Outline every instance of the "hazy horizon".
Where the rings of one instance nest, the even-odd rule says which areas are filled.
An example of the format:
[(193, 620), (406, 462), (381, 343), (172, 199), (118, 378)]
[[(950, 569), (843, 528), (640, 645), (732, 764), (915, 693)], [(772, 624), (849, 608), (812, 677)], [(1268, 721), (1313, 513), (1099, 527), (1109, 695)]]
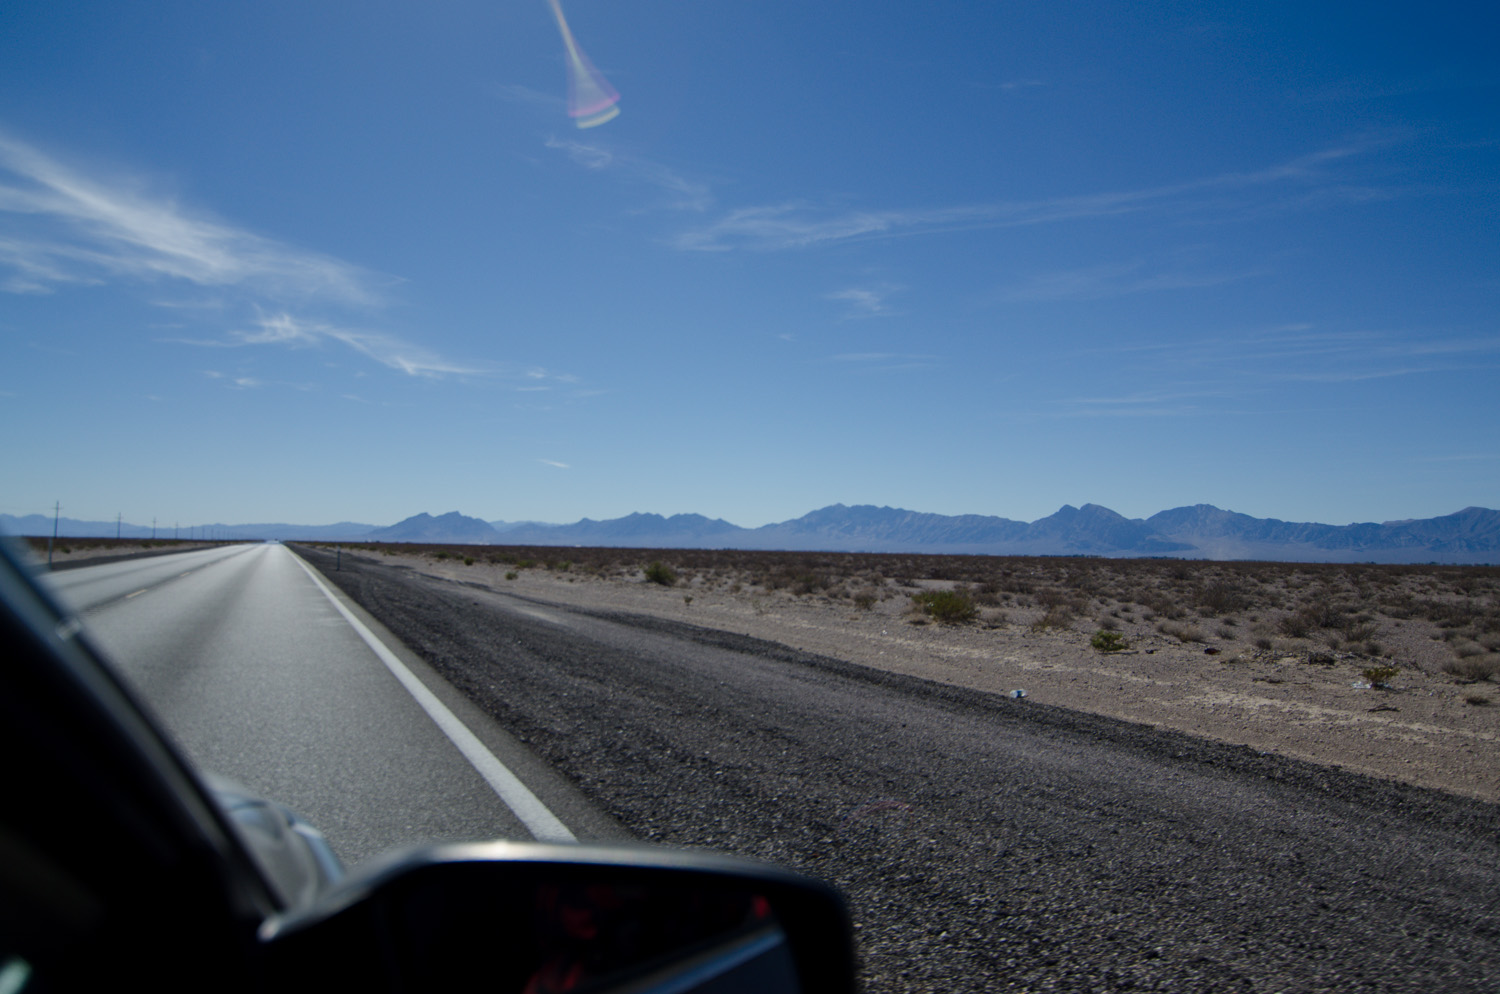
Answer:
[[(140, 522), (121, 517), (118, 523), (125, 529), (156, 529), (160, 532), (169, 532), (176, 528), (184, 532), (191, 528), (220, 527), (240, 528), (258, 525), (280, 525), (311, 528), (333, 527), (343, 524), (366, 526), (376, 529), (387, 528), (426, 514), (435, 519), (453, 513), (489, 524), (552, 526), (564, 527), (585, 521), (610, 522), (637, 515), (655, 515), (667, 520), (679, 515), (694, 515), (713, 521), (723, 521), (736, 527), (748, 530), (785, 523), (833, 507), (873, 507), (922, 515), (937, 514), (944, 517), (981, 516), (1030, 523), (1046, 519), (1070, 507), (1077, 509), (1092, 505), (1101, 506), (1130, 520), (1146, 520), (1158, 513), (1199, 505), (1179, 504), (1162, 507), (1143, 515), (1128, 515), (1096, 500), (1064, 504), (1037, 518), (1024, 518), (993, 512), (961, 512), (957, 515), (945, 515), (920, 509), (860, 503), (841, 502), (810, 509), (784, 519), (751, 525), (706, 512), (684, 511), (665, 513), (643, 508), (608, 517), (589, 515), (567, 520), (509, 519), (469, 513), (459, 508), (442, 511), (416, 511), (391, 521), (364, 521), (346, 516), (322, 521), (275, 520), (264, 517), (239, 520), (208, 520), (191, 522)], [(1316, 524), (1340, 527), (1358, 524), (1376, 524), (1387, 525), (1454, 515), (1469, 510), (1496, 510), (1478, 505), (1471, 505), (1423, 518), (1406, 517), (1373, 521), (1302, 521), (1250, 514), (1236, 508), (1211, 505), (1222, 511), (1243, 514), (1262, 520), (1280, 520), (1295, 524)], [(60, 513), (59, 520), (115, 527), (116, 519), (89, 519)], [(49, 509), (47, 513), (4, 511), (0, 513), (14, 518), (41, 517), (51, 521), (53, 516)]]

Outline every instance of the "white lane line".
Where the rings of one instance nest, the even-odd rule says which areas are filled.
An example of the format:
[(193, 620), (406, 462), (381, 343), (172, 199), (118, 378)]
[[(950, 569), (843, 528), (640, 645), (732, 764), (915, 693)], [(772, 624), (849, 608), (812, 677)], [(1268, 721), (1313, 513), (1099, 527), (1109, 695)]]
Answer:
[(130, 599), (140, 595), (146, 593), (149, 588), (143, 588), (127, 595), (124, 599)]
[(302, 559), (293, 557), (344, 618), (514, 813), (538, 841), (577, 842), (576, 836), (502, 763), (469, 730), (374, 634), (337, 599), (324, 582)]

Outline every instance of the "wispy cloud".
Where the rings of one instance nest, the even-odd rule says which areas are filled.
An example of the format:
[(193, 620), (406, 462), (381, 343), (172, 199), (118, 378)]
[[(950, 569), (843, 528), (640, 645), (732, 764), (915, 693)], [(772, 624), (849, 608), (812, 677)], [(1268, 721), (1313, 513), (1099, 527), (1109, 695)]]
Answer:
[(1042, 87), (1046, 85), (1043, 81), (1033, 78), (1023, 78), (997, 82), (989, 81), (978, 81), (973, 84), (976, 88), (983, 90), (998, 90), (1005, 93), (1013, 93), (1025, 90)]
[(426, 349), (382, 332), (356, 329), (300, 319), (287, 312), (261, 316), (250, 329), (233, 330), (224, 339), (171, 339), (180, 344), (217, 348), (233, 348), (277, 345), (295, 348), (318, 347), (331, 342), (341, 344), (385, 366), (413, 376), (476, 375), (493, 371), (483, 366), (451, 362)]
[(570, 469), (571, 465), (570, 464), (548, 459), (542, 458), (537, 460), (541, 464), (560, 469)]
[(1425, 337), (1413, 332), (1358, 330), (1324, 330), (1303, 322), (1264, 329), (1191, 339), (1087, 350), (1092, 353), (1122, 355), (1136, 354), (1148, 359), (1153, 369), (1176, 368), (1197, 379), (1222, 379), (1226, 382), (1252, 381), (1259, 389), (1272, 382), (1341, 383), (1500, 367), (1500, 335)]
[(705, 211), (713, 205), (714, 197), (708, 185), (685, 177), (678, 172), (660, 163), (632, 154), (622, 153), (600, 144), (593, 144), (571, 139), (549, 137), (545, 143), (547, 148), (562, 152), (576, 164), (593, 171), (616, 170), (632, 181), (643, 183), (667, 194), (668, 199), (663, 206), (669, 209), (698, 212)]
[(140, 181), (92, 177), (0, 132), (0, 266), (9, 270), (0, 287), (17, 293), (46, 293), (63, 284), (93, 284), (122, 279), (140, 281), (179, 280), (205, 287), (249, 287), (267, 293), (366, 305), (379, 301), (379, 280), (368, 272), (340, 260), (287, 246), (183, 207), (170, 199), (143, 192)]
[(611, 165), (615, 160), (614, 153), (599, 146), (569, 139), (558, 139), (550, 136), (545, 142), (546, 147), (564, 152), (573, 162), (588, 169), (595, 170), (603, 169)]
[(1053, 417), (1096, 418), (1140, 418), (1193, 416), (1204, 412), (1204, 400), (1219, 400), (1229, 395), (1229, 391), (1202, 389), (1185, 391), (1145, 391), (1113, 396), (1091, 396), (1070, 398), (1061, 402), (1061, 408), (1053, 413)]
[[(0, 289), (16, 293), (52, 293), (69, 284), (162, 284), (168, 292), (152, 291), (147, 299), (156, 306), (232, 328), (216, 337), (170, 339), (183, 344), (225, 348), (257, 346), (314, 347), (336, 342), (403, 374), (426, 377), (487, 372), (481, 366), (454, 362), (388, 332), (358, 326), (366, 322), (314, 321), (293, 315), (299, 310), (368, 312), (384, 303), (383, 289), (393, 282), (342, 260), (292, 247), (237, 227), (147, 190), (142, 180), (93, 174), (63, 162), (0, 131)], [(232, 314), (256, 313), (248, 327), (234, 327)]]
[(998, 299), (1011, 302), (1051, 301), (1106, 298), (1146, 292), (1213, 287), (1262, 275), (1264, 271), (1252, 270), (1236, 272), (1194, 272), (1178, 269), (1164, 269), (1153, 272), (1142, 262), (1108, 264), (1033, 275), (998, 292)]
[(1418, 462), (1434, 462), (1438, 463), (1455, 462), (1480, 462), (1500, 460), (1500, 452), (1490, 452), (1484, 453), (1471, 452), (1455, 454), (1426, 456), (1417, 459)]
[(1373, 195), (1370, 190), (1336, 182), (1329, 174), (1329, 166), (1365, 151), (1366, 145), (1348, 145), (1321, 150), (1259, 171), (1228, 173), (1182, 183), (1139, 189), (1026, 201), (1010, 201), (928, 208), (854, 210), (823, 208), (801, 201), (732, 209), (710, 224), (680, 233), (670, 242), (679, 249), (691, 251), (774, 251), (806, 248), (842, 242), (982, 228), (1012, 227), (1102, 218), (1147, 212), (1221, 212), (1249, 207), (1245, 195), (1259, 191), (1277, 191), (1308, 204), (1310, 192), (1318, 198), (1363, 198)]
[(937, 366), (939, 362), (939, 356), (924, 354), (910, 354), (886, 352), (865, 352), (861, 353), (844, 353), (828, 356), (825, 361), (839, 363), (861, 371), (881, 371), (927, 369)]
[(844, 318), (855, 318), (889, 315), (893, 312), (887, 302), (887, 298), (904, 288), (888, 284), (880, 284), (872, 286), (851, 287), (823, 295), (825, 299), (843, 302), (848, 305)]
[(493, 91), (498, 98), (510, 103), (545, 108), (560, 114), (566, 111), (566, 100), (561, 96), (518, 84), (503, 84), (495, 86)]

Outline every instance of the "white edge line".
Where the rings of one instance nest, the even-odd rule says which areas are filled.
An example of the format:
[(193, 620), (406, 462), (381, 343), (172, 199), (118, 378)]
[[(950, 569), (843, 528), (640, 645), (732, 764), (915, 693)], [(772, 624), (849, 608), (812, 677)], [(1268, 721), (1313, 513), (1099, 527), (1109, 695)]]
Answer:
[(537, 840), (547, 842), (577, 842), (576, 836), (498, 759), (477, 738), (371, 631), (340, 602), (307, 563), (294, 554), (294, 558), (344, 618), (451, 741)]

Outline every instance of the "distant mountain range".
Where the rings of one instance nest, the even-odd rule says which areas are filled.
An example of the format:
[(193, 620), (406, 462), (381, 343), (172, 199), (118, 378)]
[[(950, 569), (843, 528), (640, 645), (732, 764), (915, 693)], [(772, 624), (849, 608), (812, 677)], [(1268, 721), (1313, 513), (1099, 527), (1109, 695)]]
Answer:
[[(1203, 504), (1163, 511), (1146, 519), (1129, 519), (1101, 505), (1069, 506), (1031, 523), (984, 515), (945, 516), (886, 507), (834, 504), (792, 520), (750, 529), (695, 514), (662, 515), (637, 513), (601, 522), (586, 518), (573, 524), (489, 521), (452, 512), (438, 516), (422, 513), (385, 528), (351, 522), (322, 526), (273, 524), (197, 526), (193, 531), (221, 538), (269, 538), (289, 540), (669, 548), (714, 548), (1023, 555), (1073, 555), (1398, 563), (1500, 563), (1500, 511), (1475, 507), (1429, 519), (1335, 525), (1261, 519)], [(52, 519), (39, 515), (20, 517), (0, 514), (0, 531), (41, 536), (52, 533)], [(58, 533), (70, 537), (115, 535), (115, 522), (84, 522), (63, 518)], [(124, 524), (121, 535), (146, 538), (150, 530)], [(158, 537), (170, 537), (170, 530), (157, 529)]]

